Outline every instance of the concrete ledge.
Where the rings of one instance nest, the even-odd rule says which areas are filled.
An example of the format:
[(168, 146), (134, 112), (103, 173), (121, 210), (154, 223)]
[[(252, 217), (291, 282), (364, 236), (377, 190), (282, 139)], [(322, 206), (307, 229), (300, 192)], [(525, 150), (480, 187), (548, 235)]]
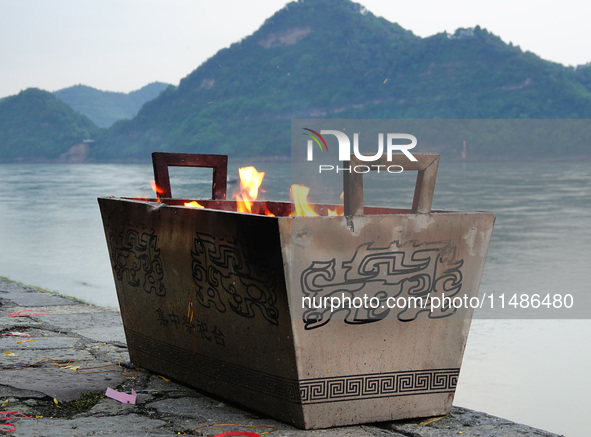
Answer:
[[(312, 436), (334, 437), (341, 436), (362, 437), (383, 436), (429, 437), (466, 436), (528, 436), (549, 437), (558, 435), (457, 406), (447, 417), (418, 420), (390, 422), (313, 431), (304, 431), (229, 404), (221, 400), (134, 367), (129, 361), (122, 324), (118, 312), (48, 293), (0, 278), (0, 352), (2, 359), (0, 370), (0, 401), (3, 411), (17, 411), (33, 418), (7, 420), (16, 426), (13, 436), (88, 436), (95, 435), (148, 436), (190, 435), (211, 436), (230, 431), (269, 432), (269, 437)], [(108, 386), (127, 393), (134, 389), (138, 395), (136, 405), (123, 404), (109, 398), (85, 394), (89, 392), (104, 392)], [(8, 317), (16, 312), (32, 314), (27, 317)], [(29, 337), (6, 334), (25, 334)], [(235, 425), (213, 426), (230, 423)]]

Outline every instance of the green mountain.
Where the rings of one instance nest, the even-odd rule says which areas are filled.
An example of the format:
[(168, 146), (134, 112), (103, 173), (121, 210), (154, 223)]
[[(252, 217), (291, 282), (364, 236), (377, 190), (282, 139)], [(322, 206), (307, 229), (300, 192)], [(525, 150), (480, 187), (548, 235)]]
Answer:
[[(453, 34), (441, 33), (428, 38), (420, 38), (396, 24), (375, 16), (359, 5), (348, 0), (306, 0), (289, 4), (270, 18), (252, 35), (219, 52), (182, 80), (177, 88), (156, 83), (129, 94), (103, 92), (80, 85), (53, 94), (34, 89), (0, 100), (0, 160), (64, 160), (69, 161), (148, 160), (152, 151), (221, 153), (233, 156), (290, 155), (290, 122), (292, 118), (482, 119), (591, 119), (591, 64), (572, 68), (549, 62), (509, 44), (484, 29), (459, 29)], [(521, 146), (516, 147), (506, 140), (515, 128), (508, 123), (502, 131), (491, 125), (485, 134), (469, 140), (471, 157), (555, 156), (570, 157), (590, 154), (587, 142), (569, 134), (570, 126), (542, 123), (535, 125), (535, 132), (525, 132)], [(422, 137), (432, 141), (433, 150), (443, 151), (453, 142), (457, 154), (458, 135), (430, 127)], [(80, 113), (85, 113), (103, 127), (123, 117), (108, 129), (101, 129)], [(467, 122), (468, 133), (478, 128)]]
[[(252, 35), (219, 52), (182, 80), (178, 88), (165, 90), (159, 97), (145, 104), (134, 119), (117, 123), (100, 137), (91, 152), (96, 159), (146, 158), (154, 151), (199, 152), (238, 155), (290, 155), (290, 118), (591, 118), (591, 66), (574, 68), (546, 61), (531, 53), (503, 42), (500, 38), (481, 28), (459, 29), (453, 34), (441, 33), (428, 38), (420, 38), (396, 24), (375, 16), (359, 5), (348, 0), (307, 0), (289, 4), (269, 19)], [(523, 154), (536, 152), (519, 150)]]
[(586, 90), (591, 92), (591, 62), (577, 67), (575, 71), (576, 78), (581, 84), (585, 86)]
[(65, 160), (84, 160), (89, 143), (84, 141), (95, 137), (100, 129), (86, 117), (75, 111), (69, 106), (59, 100), (51, 93), (37, 89), (32, 88), (21, 92), (17, 95), (0, 100), (0, 161), (32, 161), (56, 160), (61, 158)]
[(57, 98), (69, 105), (74, 109), (90, 118), (98, 127), (109, 127), (117, 121), (123, 119), (130, 119), (134, 117), (144, 103), (155, 98), (166, 88), (171, 85), (159, 82), (155, 82), (145, 86), (138, 90), (128, 93), (124, 93), (103, 91), (90, 87), (82, 85), (77, 85), (54, 92)]

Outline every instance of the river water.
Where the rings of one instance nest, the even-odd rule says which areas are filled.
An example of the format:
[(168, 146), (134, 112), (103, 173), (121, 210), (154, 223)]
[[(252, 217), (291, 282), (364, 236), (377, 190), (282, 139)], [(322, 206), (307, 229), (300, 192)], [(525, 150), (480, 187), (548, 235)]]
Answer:
[[(591, 319), (591, 172), (586, 162), (461, 163), (442, 161), (440, 167), (433, 208), (465, 210), (486, 210), (496, 212), (497, 218), (480, 292), (508, 292), (572, 293), (575, 297), (575, 319), (558, 312), (553, 317), (540, 319), (517, 312), (497, 315), (491, 318), (476, 312), (467, 346), (455, 400), (456, 404), (569, 436), (588, 436), (587, 417), (590, 411), (591, 378), (587, 376), (591, 363)], [(106, 245), (96, 198), (101, 196), (152, 197), (149, 183), (153, 173), (150, 165), (108, 164), (64, 165), (59, 164), (0, 164), (2, 187), (0, 191), (0, 275), (105, 306), (118, 307)], [(208, 198), (211, 174), (208, 170), (170, 169), (174, 197)], [(413, 178), (402, 178), (396, 187), (376, 185), (368, 178), (365, 199), (366, 205), (410, 205)], [(251, 161), (259, 170), (268, 172), (263, 187), (268, 200), (287, 200), (291, 174), (288, 163)], [(230, 162), (230, 178), (235, 177), (240, 162)]]

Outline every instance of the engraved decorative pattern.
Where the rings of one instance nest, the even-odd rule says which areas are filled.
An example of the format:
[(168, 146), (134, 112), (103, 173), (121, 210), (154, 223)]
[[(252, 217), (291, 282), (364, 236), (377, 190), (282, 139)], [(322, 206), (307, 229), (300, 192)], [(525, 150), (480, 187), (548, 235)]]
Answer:
[(307, 404), (342, 401), (422, 394), (429, 394), (455, 391), (459, 374), (459, 369), (435, 369), (433, 370), (421, 370), (387, 373), (345, 376), (304, 380), (300, 382), (300, 391), (302, 404)]
[[(416, 320), (420, 313), (427, 313), (429, 318), (439, 318), (451, 316), (457, 308), (442, 306), (432, 311), (428, 302), (430, 297), (444, 295), (451, 298), (459, 294), (461, 290), (463, 276), (461, 270), (464, 261), (456, 258), (456, 248), (450, 241), (429, 243), (416, 243), (402, 247), (396, 241), (385, 247), (377, 246), (373, 241), (359, 245), (350, 260), (337, 264), (336, 259), (313, 261), (301, 274), (300, 283), (303, 296), (310, 299), (305, 308), (303, 319), (305, 329), (314, 329), (324, 326), (333, 318), (340, 318), (349, 324), (360, 324), (377, 322), (389, 316), (392, 310), (398, 320), (406, 322)], [(375, 307), (368, 305), (349, 305), (335, 309), (326, 304), (333, 296), (353, 300), (354, 298), (373, 299), (381, 303)], [(390, 308), (386, 304), (390, 298), (404, 297), (408, 303), (411, 298), (425, 306), (420, 307)]]
[(279, 313), (276, 306), (277, 298), (275, 287), (275, 281), (272, 274), (264, 268), (246, 258), (239, 243), (235, 241), (228, 241), (221, 237), (203, 233), (197, 233), (192, 250), (192, 269), (193, 281), (197, 288), (196, 292), (198, 302), (206, 308), (213, 308), (224, 314), (228, 309), (242, 317), (253, 318), (258, 314), (263, 316), (269, 323), (277, 325)]
[(140, 289), (149, 294), (153, 293), (159, 296), (166, 296), (166, 289), (164, 283), (164, 272), (158, 244), (158, 238), (154, 229), (146, 229), (127, 224), (122, 232), (118, 233), (110, 232), (109, 237), (111, 251), (110, 255), (114, 273), (117, 280), (126, 282), (130, 286)]

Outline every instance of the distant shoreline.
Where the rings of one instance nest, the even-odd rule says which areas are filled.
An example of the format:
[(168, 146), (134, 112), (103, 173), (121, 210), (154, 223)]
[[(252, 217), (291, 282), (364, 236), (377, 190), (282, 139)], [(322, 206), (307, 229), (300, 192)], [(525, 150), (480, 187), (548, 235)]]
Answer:
[[(471, 163), (494, 162), (568, 162), (591, 161), (591, 155), (562, 156), (556, 157), (518, 156), (488, 157), (485, 156), (462, 159), (456, 156), (451, 157), (441, 154), (442, 158), (448, 162), (462, 162)], [(80, 164), (84, 165), (89, 164), (129, 164), (133, 165), (142, 164), (151, 165), (151, 157), (144, 159), (123, 159), (95, 160), (91, 159), (81, 162), (70, 162), (58, 159), (30, 158), (20, 158), (8, 160), (0, 160), (0, 164), (60, 164), (71, 165)], [(255, 159), (259, 162), (266, 162), (289, 163), (292, 158), (289, 156), (227, 156), (234, 161), (246, 161)]]

